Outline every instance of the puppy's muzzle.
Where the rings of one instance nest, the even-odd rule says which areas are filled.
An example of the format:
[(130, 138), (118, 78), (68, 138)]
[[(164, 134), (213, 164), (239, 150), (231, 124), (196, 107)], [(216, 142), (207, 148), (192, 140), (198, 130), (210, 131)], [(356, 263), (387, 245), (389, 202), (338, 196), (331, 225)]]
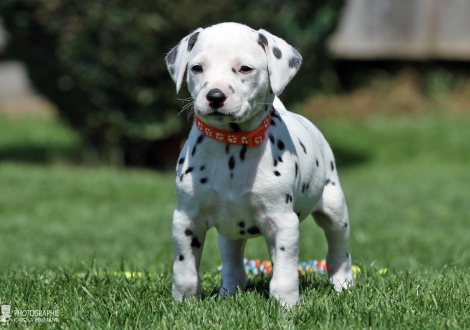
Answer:
[(225, 99), (226, 101), (226, 96), (220, 89), (216, 88), (214, 88), (209, 91), (206, 95), (206, 99), (207, 99), (211, 108), (217, 110), (215, 109), (221, 108), (224, 104)]

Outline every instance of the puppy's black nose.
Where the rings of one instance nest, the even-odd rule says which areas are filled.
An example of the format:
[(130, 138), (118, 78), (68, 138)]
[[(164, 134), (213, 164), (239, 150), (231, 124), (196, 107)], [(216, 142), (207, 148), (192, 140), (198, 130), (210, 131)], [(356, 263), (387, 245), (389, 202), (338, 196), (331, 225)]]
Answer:
[(209, 106), (216, 109), (222, 107), (226, 99), (226, 95), (219, 89), (217, 88), (213, 88), (215, 89), (211, 89), (207, 94), (206, 97), (209, 102)]

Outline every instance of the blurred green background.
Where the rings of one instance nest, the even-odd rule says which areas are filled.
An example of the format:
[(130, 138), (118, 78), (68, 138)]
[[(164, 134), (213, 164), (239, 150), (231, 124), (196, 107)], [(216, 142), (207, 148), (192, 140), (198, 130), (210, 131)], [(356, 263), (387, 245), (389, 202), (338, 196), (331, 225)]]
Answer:
[(284, 100), (291, 102), (299, 102), (309, 96), (312, 90), (324, 90), (333, 91), (337, 89), (331, 71), (331, 62), (326, 54), (324, 43), (326, 36), (334, 29), (342, 1), (218, 1), (203, 5), (194, 1), (96, 1), (92, 0), (76, 1), (19, 1), (5, 0), (0, 5), (0, 14), (10, 35), (10, 43), (5, 57), (23, 61), (27, 65), (29, 74), (36, 89), (56, 105), (61, 119), (82, 135), (86, 159), (118, 165), (148, 166), (160, 169), (173, 168), (173, 162), (168, 162), (167, 158), (176, 159), (179, 140), (187, 134), (190, 125), (184, 115), (176, 116), (183, 104), (180, 100), (189, 97), (185, 87), (178, 97), (163, 59), (167, 52), (185, 36), (198, 27), (205, 27), (224, 21), (234, 21), (246, 24), (258, 29), (263, 28), (288, 40), (308, 58), (290, 89), (284, 93)]
[[(336, 28), (344, 2), (339, 0), (299, 1), (220, 1), (204, 4), (193, 1), (64, 1), (48, 0), (38, 1), (2, 0), (0, 11), (9, 41), (0, 59), (20, 61), (26, 65), (33, 87), (46, 101), (21, 104), (12, 108), (5, 104), (0, 112), (0, 264), (13, 268), (86, 267), (95, 261), (113, 268), (169, 270), (173, 257), (171, 218), (175, 205), (173, 169), (177, 155), (191, 125), (184, 114), (177, 116), (188, 94), (184, 86), (178, 96), (165, 66), (164, 57), (169, 50), (194, 29), (225, 21), (234, 21), (265, 29), (286, 40), (301, 52), (305, 61), (298, 74), (280, 97), (289, 108), (309, 118), (321, 129), (333, 147), (349, 207), (351, 223), (351, 251), (355, 263), (400, 269), (470, 267), (468, 251), (470, 184), (470, 81), (468, 77), (469, 61), (417, 60), (342, 60), (329, 55), (326, 42)], [(300, 260), (321, 259), (327, 254), (323, 235), (310, 218), (302, 225)], [(202, 263), (203, 271), (213, 271), (219, 262), (214, 230), (209, 233)], [(261, 237), (248, 243), (247, 258), (270, 258)]]

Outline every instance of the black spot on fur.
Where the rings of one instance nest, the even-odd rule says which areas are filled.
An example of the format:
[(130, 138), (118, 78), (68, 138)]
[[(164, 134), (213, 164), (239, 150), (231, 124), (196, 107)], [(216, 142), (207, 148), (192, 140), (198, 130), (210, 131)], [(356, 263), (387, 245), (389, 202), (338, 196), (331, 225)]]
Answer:
[(203, 171), (205, 169), (205, 165), (203, 165), (200, 167), (200, 171)]
[(245, 226), (245, 224), (242, 220), (241, 222), (239, 222), (238, 226), (240, 226), (242, 228), (246, 227)]
[(327, 179), (325, 183), (325, 185), (331, 184), (329, 183), (331, 182), (330, 179)]
[(185, 235), (188, 236), (192, 236), (193, 234), (192, 230), (188, 228), (188, 229), (185, 230)]
[(346, 258), (350, 259), (349, 258), (349, 252), (346, 253)]
[(200, 178), (200, 183), (204, 184), (209, 180), (206, 178), (202, 178), (201, 180)]
[(296, 216), (300, 217), (301, 213), (299, 212), (295, 214), (298, 215)]
[(191, 154), (193, 157), (196, 152), (196, 146), (202, 142), (204, 138), (204, 135), (202, 134), (200, 135), (199, 135), (196, 141), (196, 143), (193, 148)]
[(239, 232), (242, 236), (243, 234), (244, 236), (245, 232), (244, 230), (240, 230)]
[(285, 247), (283, 246), (281, 246), (280, 249), (281, 251), (285, 251)]
[(344, 228), (347, 228), (348, 227), (348, 223), (345, 223), (344, 226)]
[(166, 55), (166, 59), (167, 63), (172, 64), (174, 64), (176, 60), (178, 52), (178, 45), (171, 49), (169, 53)]
[(295, 56), (289, 59), (289, 66), (290, 68), (294, 68), (298, 70), (300, 67), (301, 63), (301, 59), (298, 57)]
[(332, 171), (334, 171), (335, 167), (335, 165), (333, 161), (330, 162), (331, 170)]
[(192, 241), (191, 242), (191, 247), (194, 247), (199, 249), (200, 248), (202, 244), (201, 243), (198, 239), (197, 237), (193, 237)]
[(277, 112), (278, 111), (273, 111), (272, 116), (272, 117), (276, 118), (281, 121), (281, 118)]
[(249, 234), (254, 235), (259, 234), (261, 233), (258, 227), (254, 226), (252, 227), (250, 227), (247, 231)]
[(270, 142), (274, 144), (275, 142), (275, 140), (272, 134), (269, 134), (269, 140), (272, 141)]
[(236, 73), (236, 69), (234, 68), (232, 68), (232, 72), (235, 73)]
[(276, 171), (274, 171), (274, 173), (276, 176), (280, 176), (282, 174), (280, 172)]
[(184, 176), (184, 174), (181, 174), (179, 181), (180, 179), (180, 183), (181, 182)]
[(235, 166), (235, 160), (234, 156), (232, 156), (229, 158), (228, 165), (230, 170), (233, 170)]
[(272, 120), (270, 124), (273, 126), (277, 126), (276, 125), (275, 121)]
[(178, 160), (178, 164), (183, 164), (185, 160), (185, 158), (181, 158)]
[(317, 167), (319, 167), (319, 163), (318, 159), (316, 159), (316, 163)]
[(296, 161), (295, 166), (295, 179), (297, 177), (298, 173), (298, 165)]
[(274, 166), (275, 168), (278, 164), (278, 162), (275, 158), (274, 160)]
[(206, 88), (208, 84), (208, 81), (206, 81), (203, 86), (203, 88)]
[(188, 41), (188, 46), (187, 50), (190, 51), (192, 50), (197, 40), (199, 33), (200, 32), (196, 32), (194, 33), (190, 36), (190, 37)]
[(274, 93), (271, 87), (270, 89), (270, 94), (273, 94)]
[(175, 71), (175, 70), (173, 66), (171, 66), (169, 70), (171, 75), (174, 75)]
[(225, 152), (228, 154), (230, 151), (230, 144), (227, 143), (225, 148)]
[(260, 44), (264, 44), (264, 45), (268, 46), (268, 41), (267, 39), (263, 34), (259, 33), (259, 37), (258, 41)]
[(263, 111), (267, 111), (268, 109), (268, 105), (265, 105), (265, 110)]
[(283, 141), (282, 140), (278, 140), (277, 142), (277, 146), (280, 151), (281, 149), (281, 151), (285, 149), (285, 145)]
[(292, 202), (293, 200), (293, 196), (289, 194), (286, 194), (286, 203)]
[(309, 188), (309, 184), (307, 182), (306, 189), (307, 191)]
[(243, 145), (240, 151), (240, 158), (242, 162), (245, 158), (245, 157), (247, 150), (247, 145)]
[(281, 156), (278, 156), (278, 160), (279, 162), (283, 162), (283, 160)]
[(185, 172), (185, 174), (191, 173), (194, 169), (193, 167), (188, 167)]
[(230, 126), (234, 132), (240, 132), (241, 129), (240, 128), (238, 124), (236, 123), (230, 123)]
[(235, 92), (234, 88), (230, 85), (229, 84), (228, 88), (231, 93), (235, 93)]
[(274, 55), (277, 59), (281, 59), (282, 57), (282, 53), (280, 49), (276, 47), (274, 47), (273, 46), (272, 51)]
[(304, 193), (306, 188), (306, 184), (304, 183), (303, 182), (302, 189), (302, 193)]
[(179, 261), (183, 261), (184, 260), (184, 256), (182, 255), (179, 256)]
[(233, 180), (233, 175), (234, 177), (233, 173), (234, 172), (230, 173), (231, 180), (232, 178)]
[(307, 153), (306, 149), (304, 145), (299, 138), (299, 142), (305, 154), (307, 154)]

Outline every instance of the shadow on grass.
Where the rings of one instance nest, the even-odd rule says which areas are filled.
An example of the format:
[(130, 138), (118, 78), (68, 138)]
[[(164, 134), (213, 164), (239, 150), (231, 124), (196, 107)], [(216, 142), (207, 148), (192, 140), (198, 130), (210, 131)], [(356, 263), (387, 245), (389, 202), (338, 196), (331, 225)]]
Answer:
[(351, 150), (344, 147), (333, 144), (330, 145), (332, 149), (335, 157), (336, 165), (341, 168), (350, 167), (354, 166), (361, 165), (370, 161), (372, 156), (365, 152), (356, 150)]
[(30, 145), (4, 147), (0, 148), (0, 161), (9, 161), (29, 163), (37, 163), (42, 164), (60, 160), (63, 161), (77, 161), (80, 157), (80, 149), (77, 147), (55, 146)]

